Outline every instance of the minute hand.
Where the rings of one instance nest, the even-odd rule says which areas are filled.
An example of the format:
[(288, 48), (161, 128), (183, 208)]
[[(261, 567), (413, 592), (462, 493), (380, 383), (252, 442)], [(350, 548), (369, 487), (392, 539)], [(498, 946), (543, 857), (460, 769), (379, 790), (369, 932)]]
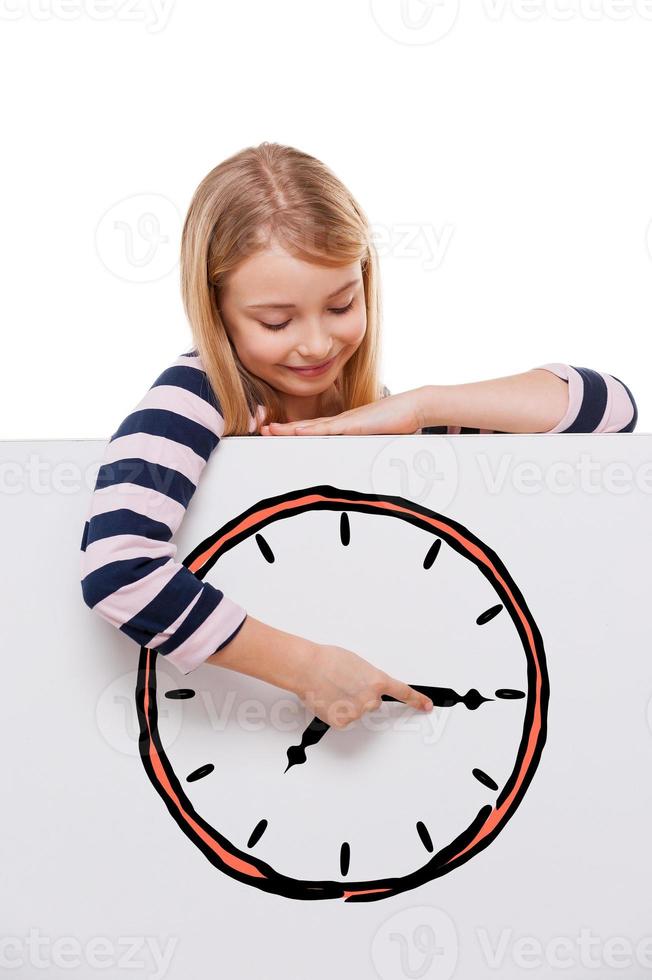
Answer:
[[(495, 699), (482, 697), (476, 689), (470, 689), (466, 695), (461, 695), (452, 689), (449, 688), (412, 684), (412, 688), (424, 694), (431, 699), (434, 705), (445, 707), (451, 707), (459, 703), (463, 703), (469, 710), (474, 710), (484, 702)], [(401, 700), (389, 695), (381, 695), (381, 700), (395, 701)]]
[[(476, 689), (470, 689), (466, 695), (461, 695), (449, 688), (412, 684), (411, 687), (430, 698), (435, 706), (450, 707), (462, 702), (470, 710), (475, 710), (481, 703), (494, 699), (482, 697)], [(288, 763), (285, 772), (293, 765), (304, 763), (306, 759), (305, 749), (311, 745), (317, 744), (331, 726), (316, 716), (304, 731), (300, 745), (290, 746), (287, 751)], [(390, 695), (382, 694), (380, 700), (391, 701), (399, 701), (401, 700)]]

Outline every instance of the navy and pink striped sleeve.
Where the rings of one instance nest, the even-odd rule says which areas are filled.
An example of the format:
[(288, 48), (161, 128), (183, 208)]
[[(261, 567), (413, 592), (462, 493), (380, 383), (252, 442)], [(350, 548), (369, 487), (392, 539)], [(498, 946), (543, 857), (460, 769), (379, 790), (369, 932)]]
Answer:
[[(551, 362), (537, 367), (550, 371), (568, 383), (568, 400), (565, 414), (557, 424), (546, 432), (555, 433), (633, 432), (638, 418), (638, 409), (631, 391), (621, 380), (610, 374), (585, 367), (577, 367), (558, 362)], [(424, 427), (415, 433), (475, 434), (494, 433), (500, 431), (450, 425)]]
[(546, 431), (553, 432), (585, 433), (598, 432), (632, 432), (635, 428), (638, 416), (637, 405), (629, 388), (621, 381), (613, 375), (588, 368), (555, 362), (541, 365), (540, 368), (547, 369), (568, 383), (568, 403), (566, 412), (557, 425)]
[(224, 420), (197, 353), (183, 354), (159, 375), (137, 406), (124, 419), (105, 447), (83, 531), (80, 560), (82, 597), (89, 608), (141, 646), (155, 649), (186, 675), (229, 642), (245, 622), (246, 610), (208, 582), (203, 582), (176, 558), (176, 546), (170, 542), (181, 522), (205, 465), (224, 432)]

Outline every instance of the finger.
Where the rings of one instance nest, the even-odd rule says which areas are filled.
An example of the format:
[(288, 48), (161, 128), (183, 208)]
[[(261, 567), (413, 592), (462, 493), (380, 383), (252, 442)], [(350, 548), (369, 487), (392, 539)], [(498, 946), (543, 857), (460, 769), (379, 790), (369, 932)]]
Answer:
[(297, 420), (294, 422), (287, 424), (297, 428), (311, 428), (331, 421), (331, 417), (315, 417), (317, 418)]
[(270, 435), (290, 435), (299, 434), (306, 430), (310, 435), (315, 431), (312, 427), (315, 423), (308, 420), (302, 421), (283, 423), (274, 422), (270, 423)]
[(334, 418), (307, 424), (302, 423), (297, 427), (297, 431), (304, 434), (319, 435), (361, 435), (366, 434), (366, 431), (360, 422), (353, 418), (337, 417), (332, 417)]
[(297, 423), (297, 431), (304, 434), (319, 435), (358, 435), (366, 434), (361, 424), (353, 418), (342, 415), (306, 423)]
[(291, 428), (300, 425), (302, 426), (312, 424), (323, 421), (325, 417), (321, 417), (317, 418), (309, 418), (291, 421), (283, 423), (276, 421), (271, 422), (270, 426), (277, 429)]
[(274, 427), (270, 429), (269, 436), (277, 436), (281, 437), (286, 436), (291, 436), (296, 434), (294, 427), (289, 426), (281, 429)]
[(430, 698), (406, 684), (394, 678), (390, 677), (385, 687), (385, 692), (398, 700), (402, 701), (420, 710), (429, 710), (433, 707), (433, 703)]
[(332, 423), (325, 421), (317, 421), (315, 422), (298, 424), (295, 428), (295, 432), (298, 434), (317, 435), (334, 434), (336, 431)]

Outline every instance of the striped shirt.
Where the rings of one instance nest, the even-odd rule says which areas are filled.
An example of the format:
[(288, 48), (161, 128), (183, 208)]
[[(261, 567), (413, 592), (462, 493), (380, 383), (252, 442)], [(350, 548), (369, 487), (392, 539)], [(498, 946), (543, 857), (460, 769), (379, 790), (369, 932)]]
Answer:
[[(83, 529), (80, 559), (82, 596), (88, 607), (139, 645), (157, 650), (186, 675), (227, 644), (237, 633), (248, 615), (245, 609), (209, 582), (201, 580), (178, 560), (172, 539), (180, 525), (206, 463), (224, 433), (224, 419), (198, 353), (195, 349), (178, 357), (157, 379), (112, 435), (104, 451)], [(631, 432), (637, 423), (637, 408), (630, 390), (616, 377), (587, 368), (553, 363), (541, 366), (567, 381), (570, 395), (564, 418), (549, 432)], [(414, 433), (481, 433), (495, 431), (448, 425), (424, 427)], [(265, 409), (258, 405), (256, 416), (250, 415), (249, 434), (258, 436), (257, 427)], [(391, 394), (383, 385), (382, 397)]]

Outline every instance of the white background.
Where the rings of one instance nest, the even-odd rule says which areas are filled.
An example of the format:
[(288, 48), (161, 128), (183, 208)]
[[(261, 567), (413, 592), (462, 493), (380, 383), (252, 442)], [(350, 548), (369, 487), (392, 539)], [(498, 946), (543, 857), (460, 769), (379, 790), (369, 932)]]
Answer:
[(383, 379), (394, 393), (427, 383), (459, 383), (512, 374), (554, 360), (611, 372), (630, 386), (639, 404), (639, 432), (652, 428), (652, 399), (647, 390), (646, 350), (651, 308), (652, 130), (648, 120), (652, 86), (652, 2), (648, 0), (437, 0), (365, 0), (221, 2), (154, 0), (0, 0), (0, 82), (3, 90), (0, 184), (3, 349), (0, 382), (0, 438), (108, 437), (163, 369), (191, 343), (177, 285), (180, 225), (198, 181), (225, 156), (263, 140), (288, 143), (323, 159), (353, 191), (379, 235), (384, 303)]

